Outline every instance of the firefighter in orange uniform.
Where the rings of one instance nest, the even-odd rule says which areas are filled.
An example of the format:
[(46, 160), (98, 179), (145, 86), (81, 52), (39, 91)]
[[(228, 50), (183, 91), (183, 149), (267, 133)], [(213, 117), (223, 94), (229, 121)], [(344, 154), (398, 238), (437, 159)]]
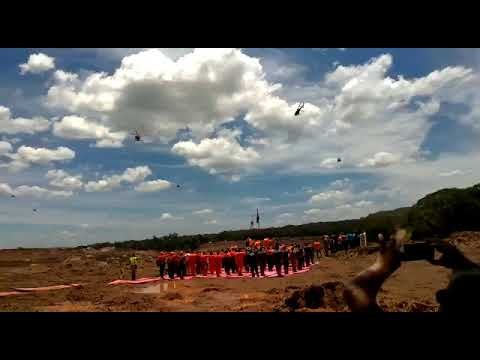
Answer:
[(216, 269), (216, 255), (214, 255), (212, 250), (208, 256), (208, 263), (209, 271), (210, 275), (213, 275), (215, 273)]

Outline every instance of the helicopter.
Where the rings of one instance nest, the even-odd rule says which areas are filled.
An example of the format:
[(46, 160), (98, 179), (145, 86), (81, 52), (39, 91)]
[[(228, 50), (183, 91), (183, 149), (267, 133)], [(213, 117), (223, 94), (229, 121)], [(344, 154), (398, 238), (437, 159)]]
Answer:
[(304, 102), (300, 103), (294, 115), (296, 116), (300, 115), (300, 113), (304, 107)]
[(139, 132), (137, 131), (139, 130), (134, 130), (133, 133), (130, 134), (133, 135), (136, 142), (138, 142), (142, 141), (142, 138)]

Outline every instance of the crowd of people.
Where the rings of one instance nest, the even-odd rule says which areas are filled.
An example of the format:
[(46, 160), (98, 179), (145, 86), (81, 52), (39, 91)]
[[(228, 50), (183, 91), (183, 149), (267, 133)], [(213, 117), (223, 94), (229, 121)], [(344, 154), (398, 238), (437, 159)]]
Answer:
[[(357, 233), (342, 234), (336, 235), (326, 235), (313, 242), (281, 244), (277, 241), (269, 238), (262, 240), (253, 240), (249, 238), (245, 240), (245, 247), (240, 248), (236, 246), (218, 251), (166, 252), (161, 252), (156, 259), (156, 263), (159, 269), (159, 275), (163, 278), (167, 275), (170, 279), (179, 278), (183, 280), (185, 276), (210, 275), (220, 276), (223, 270), (227, 276), (235, 274), (242, 276), (244, 272), (250, 273), (252, 277), (266, 277), (266, 270), (280, 277), (307, 268), (324, 256), (328, 256), (342, 250), (347, 251), (354, 248), (367, 246), (366, 233)], [(133, 255), (130, 260), (132, 275), (132, 280), (136, 280), (136, 274), (138, 258)]]

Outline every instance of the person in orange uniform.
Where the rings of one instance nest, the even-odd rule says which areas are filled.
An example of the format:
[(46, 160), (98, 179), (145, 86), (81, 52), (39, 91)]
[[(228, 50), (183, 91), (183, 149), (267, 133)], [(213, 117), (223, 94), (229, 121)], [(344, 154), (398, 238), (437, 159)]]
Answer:
[(234, 257), (235, 255), (235, 259), (237, 270), (238, 275), (241, 276), (243, 275), (244, 262), (245, 258), (245, 252), (243, 251), (236, 251)]
[(214, 254), (215, 268), (216, 276), (219, 277), (220, 277), (222, 268), (222, 264), (223, 256), (220, 252), (217, 252), (215, 256)]
[(208, 256), (208, 261), (209, 271), (210, 275), (213, 275), (215, 273), (216, 269), (216, 255), (214, 255), (212, 250)]
[(238, 272), (237, 271), (237, 267), (236, 256), (236, 252), (233, 247), (229, 252), (230, 260), (230, 268), (232, 273)]
[(207, 276), (208, 275), (208, 271), (207, 254), (206, 256), (204, 252), (202, 252), (199, 257), (200, 271), (200, 272), (203, 276)]
[(190, 253), (187, 259), (187, 262), (188, 272), (190, 276), (195, 276), (196, 274), (196, 270), (197, 254), (193, 252), (191, 253)]

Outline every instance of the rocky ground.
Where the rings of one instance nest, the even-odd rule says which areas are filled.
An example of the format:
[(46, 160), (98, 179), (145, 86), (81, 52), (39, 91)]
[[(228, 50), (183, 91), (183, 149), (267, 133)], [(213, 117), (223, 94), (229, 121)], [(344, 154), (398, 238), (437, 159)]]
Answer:
[[(84, 284), (81, 288), (0, 297), (0, 311), (221, 311), (348, 311), (342, 296), (343, 283), (374, 262), (376, 254), (361, 255), (353, 251), (347, 254), (341, 253), (334, 257), (323, 258), (309, 272), (284, 278), (247, 279), (197, 279), (186, 281), (166, 281), (148, 285), (121, 286), (105, 286), (109, 282), (129, 275), (123, 272), (129, 252), (106, 248), (101, 250), (87, 249), (34, 249), (0, 250), (0, 292), (11, 291), (13, 287), (35, 287), (75, 283)], [(450, 273), (447, 269), (433, 266), (425, 261), (407, 262), (387, 280), (379, 296), (379, 303), (387, 311), (436, 311), (435, 292), (447, 285)], [(452, 235), (449, 240), (457, 245), (472, 260), (480, 262), (480, 233), (465, 232)], [(143, 260), (139, 270), (139, 277), (157, 276), (157, 271), (154, 260), (156, 252), (152, 251), (137, 252)]]

